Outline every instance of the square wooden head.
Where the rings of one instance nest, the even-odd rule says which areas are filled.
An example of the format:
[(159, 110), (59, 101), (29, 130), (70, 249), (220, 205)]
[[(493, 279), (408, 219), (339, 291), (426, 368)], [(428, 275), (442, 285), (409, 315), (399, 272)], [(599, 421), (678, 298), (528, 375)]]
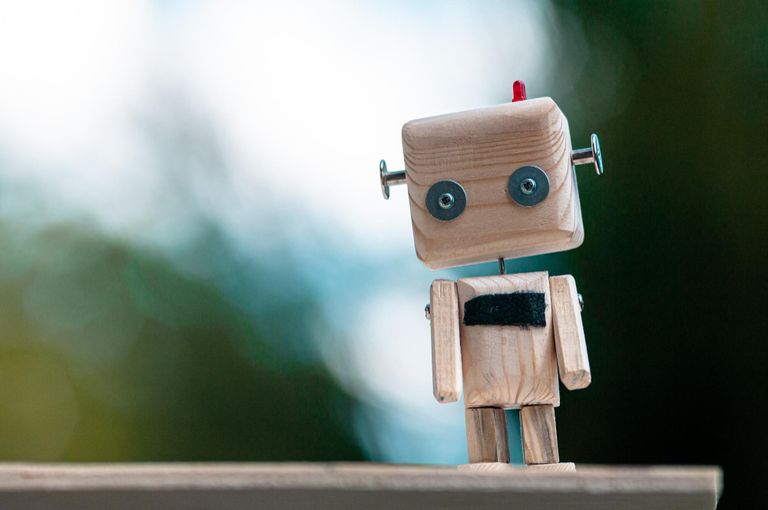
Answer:
[(487, 108), (410, 121), (402, 129), (406, 177), (416, 251), (419, 258), (430, 268), (437, 269), (495, 260), (561, 251), (580, 246), (584, 236), (575, 172), (571, 162), (571, 143), (567, 119), (552, 99), (545, 97), (503, 104)]

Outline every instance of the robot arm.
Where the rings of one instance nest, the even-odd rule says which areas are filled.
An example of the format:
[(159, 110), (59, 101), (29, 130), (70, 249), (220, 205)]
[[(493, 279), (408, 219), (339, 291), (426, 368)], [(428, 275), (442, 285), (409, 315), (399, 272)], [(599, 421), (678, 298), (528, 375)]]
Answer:
[(462, 389), (462, 379), (458, 299), (456, 283), (448, 280), (434, 280), (431, 286), (430, 293), (430, 313), (432, 345), (433, 390), (436, 400), (441, 403), (455, 402), (459, 399)]
[(581, 317), (581, 311), (575, 281), (571, 275), (550, 277), (550, 284), (554, 332), (560, 379), (569, 390), (583, 389), (591, 383), (591, 376), (585, 338)]

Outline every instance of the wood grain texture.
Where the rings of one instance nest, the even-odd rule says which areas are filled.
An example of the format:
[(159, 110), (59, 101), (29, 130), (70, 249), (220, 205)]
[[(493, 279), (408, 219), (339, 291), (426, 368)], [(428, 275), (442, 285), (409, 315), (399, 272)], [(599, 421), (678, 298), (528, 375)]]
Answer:
[(531, 470), (557, 472), (571, 472), (576, 471), (576, 467), (574, 463), (570, 462), (551, 464), (543, 464), (521, 465), (496, 462), (485, 462), (483, 463), (466, 464), (457, 466), (459, 470), (473, 471), (478, 472), (486, 472), (512, 470)]
[(529, 470), (534, 470), (554, 472), (572, 472), (576, 471), (576, 465), (571, 462), (558, 462), (560, 463), (548, 464), (532, 464), (524, 467)]
[(557, 439), (556, 425), (554, 407), (550, 405), (523, 406), (520, 411), (520, 419), (523, 447), (523, 455), (525, 464), (556, 464), (560, 463)]
[(468, 455), (469, 463), (509, 463), (509, 448), (505, 414), (503, 409), (497, 408), (467, 408), (465, 411)]
[(573, 390), (586, 388), (591, 382), (591, 375), (586, 342), (581, 315), (581, 310), (574, 278), (570, 275), (550, 277), (550, 285), (552, 305), (552, 316), (556, 351), (557, 355), (559, 372), (561, 380), (568, 389)]
[(457, 466), (457, 470), (464, 471), (485, 472), (502, 471), (512, 469), (517, 469), (527, 467), (500, 462), (477, 462)]
[[(485, 407), (518, 408), (523, 405), (544, 404), (559, 405), (557, 362), (551, 324), (550, 288), (548, 274), (544, 272), (527, 273), (458, 279), (457, 284), (459, 299), (461, 346), (465, 406), (470, 407)], [(545, 313), (546, 327), (491, 326), (464, 326), (464, 304), (478, 295), (508, 293), (520, 291), (539, 292), (544, 293), (547, 306)]]
[(715, 508), (722, 484), (720, 470), (712, 467), (658, 467), (640, 468), (579, 465), (576, 472), (544, 472), (522, 469), (488, 472), (459, 471), (454, 467), (359, 464), (0, 464), (0, 508), (18, 510), (52, 508), (59, 510), (125, 510), (129, 509), (158, 510), (205, 509), (209, 510), (276, 509), (312, 510), (365, 508), (373, 510), (396, 508), (426, 510), (449, 508), (481, 508), (489, 510), (609, 510), (643, 510), (652, 509), (711, 510)]
[(446, 280), (435, 280), (432, 284), (430, 290), (432, 357), (433, 391), (436, 400), (441, 403), (455, 402), (459, 399), (462, 390), (461, 373), (461, 363), (459, 317), (457, 288), (455, 282)]
[[(417, 255), (429, 268), (441, 268), (506, 258), (513, 258), (574, 248), (583, 242), (583, 228), (575, 175), (571, 162), (571, 143), (567, 120), (551, 98), (537, 98), (470, 111), (410, 121), (402, 129), (404, 154), (413, 230)], [(518, 167), (535, 164), (547, 174), (550, 184), (550, 193), (544, 201), (533, 207), (521, 207), (507, 195), (507, 180)], [(426, 195), (431, 185), (446, 178), (458, 182), (467, 192), (467, 206), (462, 215), (451, 221), (440, 221), (432, 217), (426, 207)]]

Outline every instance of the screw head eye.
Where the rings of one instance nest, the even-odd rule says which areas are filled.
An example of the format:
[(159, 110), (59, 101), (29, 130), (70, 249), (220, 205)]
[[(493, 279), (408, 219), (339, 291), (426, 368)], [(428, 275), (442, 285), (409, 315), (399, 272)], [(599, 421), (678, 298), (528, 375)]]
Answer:
[(536, 181), (531, 178), (525, 178), (520, 185), (520, 189), (522, 193), (526, 195), (530, 195), (534, 193), (536, 189), (537, 185)]
[(426, 206), (430, 214), (435, 218), (441, 221), (449, 221), (454, 219), (461, 215), (465, 209), (467, 200), (466, 193), (460, 184), (451, 180), (446, 180), (437, 182), (431, 186), (427, 193), (426, 200)]
[(517, 168), (508, 179), (507, 191), (511, 199), (518, 204), (525, 207), (532, 207), (543, 201), (548, 196), (549, 190), (549, 181), (545, 172), (541, 168), (531, 165)]
[(438, 199), (438, 205), (443, 209), (449, 209), (453, 207), (455, 203), (455, 197), (450, 193), (447, 192), (440, 195)]

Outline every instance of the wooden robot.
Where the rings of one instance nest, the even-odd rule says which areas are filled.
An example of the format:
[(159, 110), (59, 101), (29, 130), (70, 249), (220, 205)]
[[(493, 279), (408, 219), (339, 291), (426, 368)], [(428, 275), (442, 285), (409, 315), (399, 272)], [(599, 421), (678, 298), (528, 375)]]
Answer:
[[(569, 391), (588, 387), (591, 377), (581, 317), (581, 299), (571, 275), (551, 276), (546, 272), (506, 274), (504, 259), (562, 251), (578, 247), (585, 239), (574, 165), (593, 163), (598, 175), (604, 171), (597, 135), (592, 135), (590, 148), (572, 150), (568, 121), (551, 97), (526, 99), (524, 83), (517, 81), (513, 86), (513, 102), (486, 108), (410, 121), (402, 129), (405, 171), (388, 172), (384, 160), (379, 164), (383, 195), (388, 199), (390, 185), (407, 183), (416, 254), (431, 270), (499, 260), (500, 275), (433, 281), (426, 311), (431, 323), (434, 397), (442, 404), (459, 400), (463, 384), (469, 463), (478, 467), (510, 462), (504, 409), (520, 409), (524, 463), (528, 465), (547, 465), (556, 470), (559, 462), (554, 409), (560, 404), (558, 377)], [(559, 464), (566, 470), (573, 464)]]

